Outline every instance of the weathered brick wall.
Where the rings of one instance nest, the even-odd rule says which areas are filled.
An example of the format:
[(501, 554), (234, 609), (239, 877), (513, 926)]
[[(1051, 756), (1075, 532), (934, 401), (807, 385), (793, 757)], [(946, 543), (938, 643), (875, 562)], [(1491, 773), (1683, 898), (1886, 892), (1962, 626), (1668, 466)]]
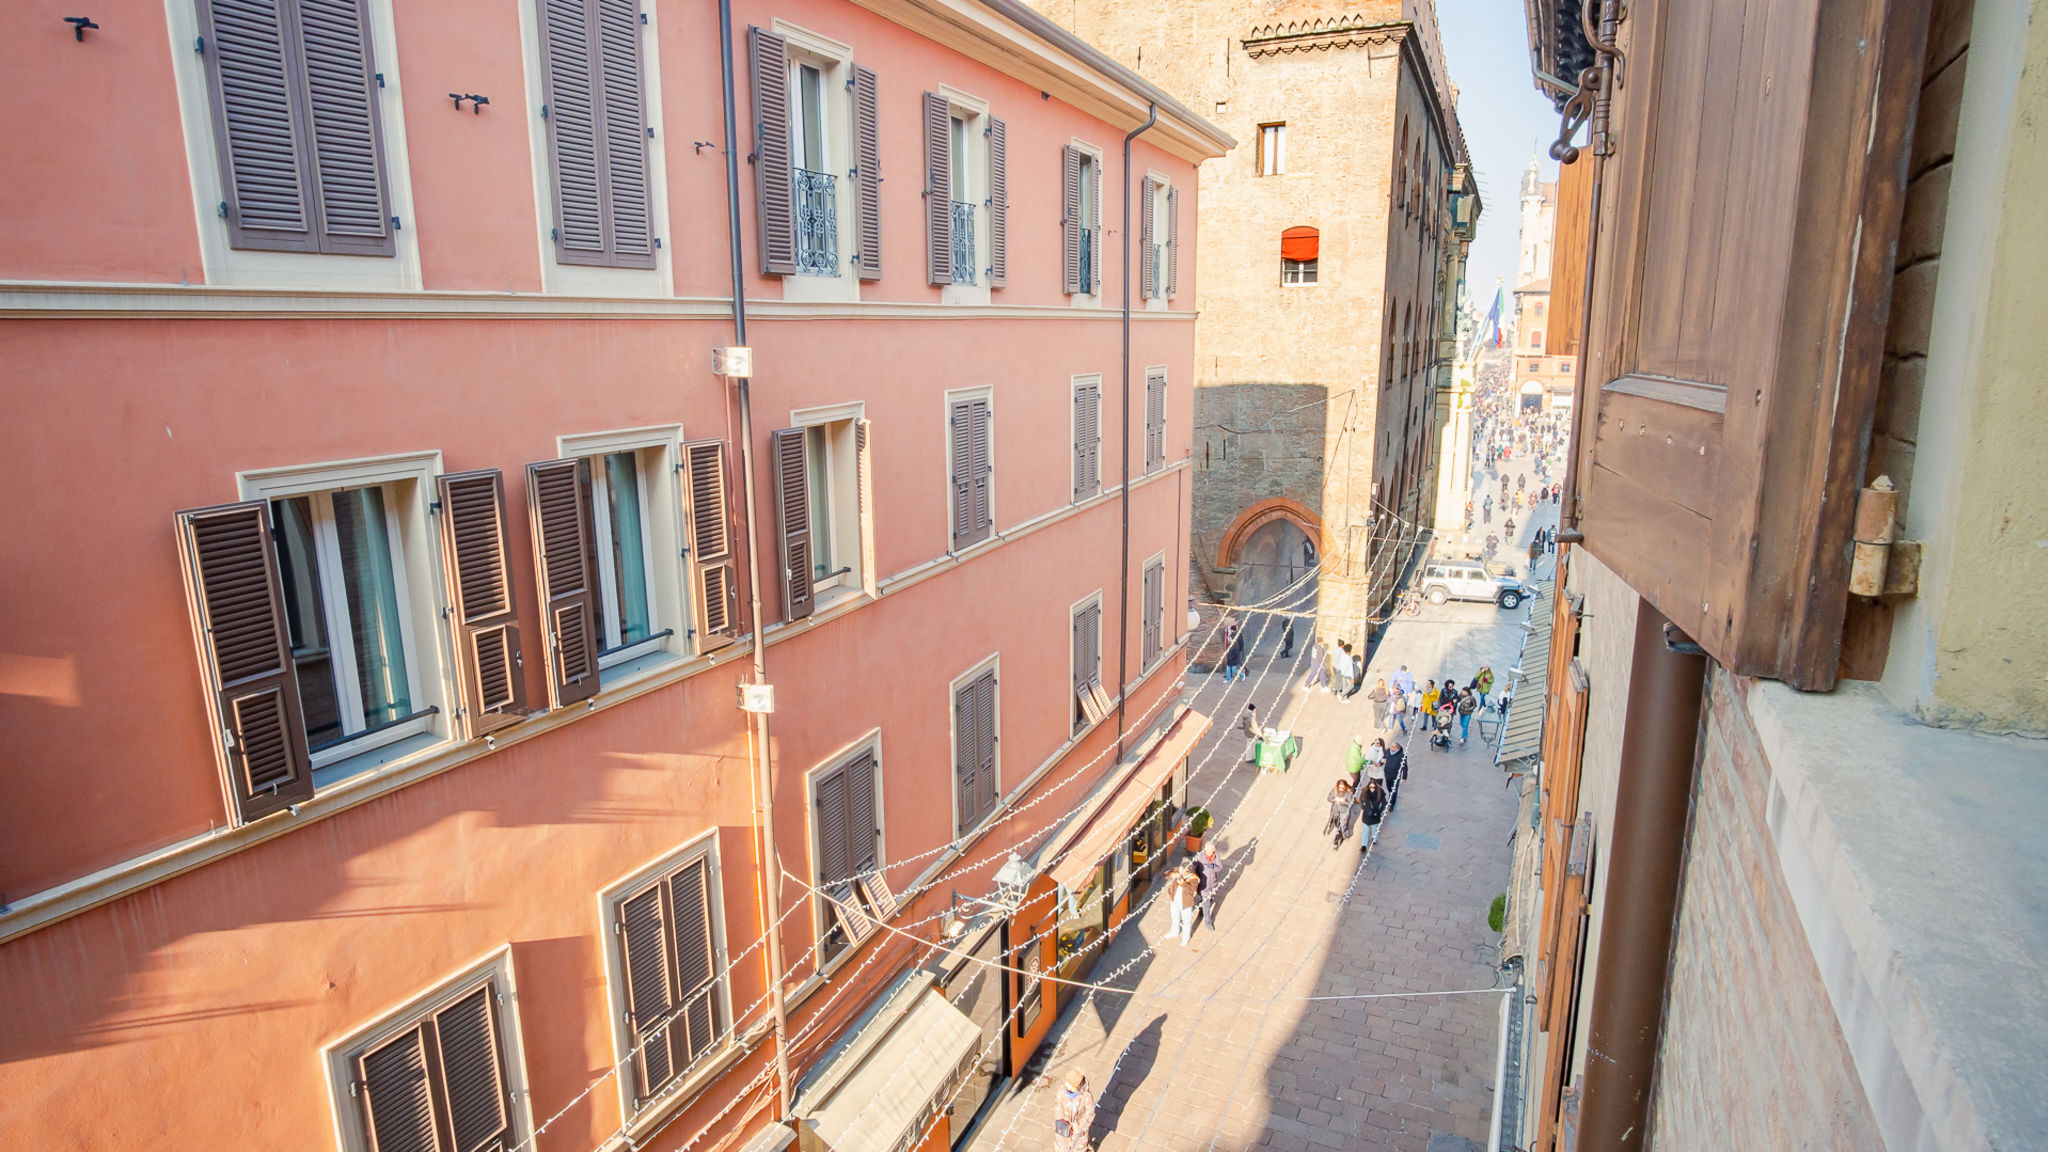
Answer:
[(1217, 572), (1218, 553), (1228, 529), (1240, 510), (1258, 500), (1284, 496), (1321, 517), (1326, 454), (1331, 446), (1328, 429), (1329, 389), (1323, 384), (1243, 383), (1197, 387), (1194, 398), (1192, 549), (1199, 574), (1211, 595), (1226, 598), (1233, 585), (1230, 572)]
[(1679, 927), (1649, 1146), (1664, 1150), (1795, 1149), (1875, 1149), (1883, 1144), (1786, 884), (1765, 821), (1770, 776), (1746, 712), (1732, 694), (1726, 672), (1711, 673), (1709, 717), (1679, 915)]

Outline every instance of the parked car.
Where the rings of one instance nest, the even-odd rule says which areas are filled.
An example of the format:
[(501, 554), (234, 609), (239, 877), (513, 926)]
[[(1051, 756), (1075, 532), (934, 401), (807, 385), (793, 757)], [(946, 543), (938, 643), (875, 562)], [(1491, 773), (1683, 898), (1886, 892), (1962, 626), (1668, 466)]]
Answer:
[(1432, 563), (1426, 566), (1420, 585), (1421, 594), (1433, 604), (1440, 605), (1452, 599), (1495, 602), (1502, 608), (1511, 610), (1535, 595), (1534, 587), (1521, 580), (1512, 568), (1502, 565), (1489, 565), (1476, 560)]

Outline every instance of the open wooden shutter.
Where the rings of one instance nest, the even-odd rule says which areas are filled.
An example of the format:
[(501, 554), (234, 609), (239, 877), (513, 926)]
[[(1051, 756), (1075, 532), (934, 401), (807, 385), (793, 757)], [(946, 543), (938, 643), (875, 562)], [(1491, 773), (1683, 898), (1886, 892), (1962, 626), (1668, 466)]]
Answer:
[(495, 985), (487, 983), (434, 1015), (434, 1029), (453, 1152), (479, 1152), (501, 1150), (510, 1142), (511, 1115), (497, 1022)]
[(312, 152), (313, 202), (318, 212), (320, 251), (360, 255), (393, 255), (397, 249), (384, 186), (377, 81), (371, 54), (366, 0), (295, 0)]
[(876, 556), (873, 496), (871, 420), (859, 419), (855, 423), (861, 577), (863, 592), (870, 597), (878, 597), (878, 577)]
[(858, 247), (855, 259), (860, 280), (880, 280), (883, 269), (881, 227), (878, 77), (872, 70), (855, 63), (853, 67), (853, 102), (856, 166), (853, 188), (855, 193)]
[(951, 220), (951, 159), (950, 106), (944, 97), (927, 91), (923, 96), (923, 124), (927, 175), (926, 202), (929, 282), (934, 285), (950, 285), (953, 281)]
[(792, 621), (810, 616), (814, 608), (812, 523), (810, 510), (805, 428), (777, 430), (771, 434), (771, 455), (774, 467), (778, 538), (782, 572), (784, 620)]
[(599, 689), (600, 630), (597, 623), (598, 597), (590, 460), (579, 458), (532, 463), (528, 465), (527, 485), (530, 524), (545, 634), (550, 709), (593, 697)]
[(756, 207), (763, 274), (788, 275), (796, 272), (794, 199), (788, 116), (788, 59), (785, 39), (758, 27), (749, 27), (749, 55), (754, 114), (753, 151), (757, 197)]
[(702, 857), (679, 869), (669, 880), (673, 928), (678, 1018), (684, 1030), (678, 1047), (679, 1065), (686, 1068), (717, 1045), (723, 1006), (717, 1003), (713, 910), (709, 864)]
[(363, 1054), (356, 1062), (355, 1077), (359, 1087), (365, 1131), (371, 1152), (440, 1152), (445, 1148), (429, 1075), (428, 1028), (423, 1024), (411, 1028)]
[(731, 543), (725, 442), (720, 439), (691, 442), (684, 446), (688, 476), (686, 487), (690, 592), (696, 650), (700, 655), (726, 646), (738, 638), (739, 624), (735, 559)]
[(180, 512), (176, 518), (182, 564), (196, 631), (207, 697), (215, 710), (218, 753), (231, 814), (237, 823), (247, 823), (313, 796), (312, 771), (267, 502), (259, 500)]
[(1145, 467), (1148, 472), (1163, 463), (1165, 458), (1166, 376), (1163, 370), (1148, 371), (1146, 382)]
[(1569, 856), (1558, 858), (1562, 873), (1556, 917), (1558, 937), (1554, 963), (1540, 977), (1538, 990), (1543, 1028), (1551, 1033), (1541, 1082), (1536, 1095), (1538, 1110), (1536, 1148), (1552, 1148), (1550, 1137), (1557, 1130), (1565, 1100), (1566, 1071), (1575, 1040), (1578, 1001), (1582, 980), (1589, 913), (1588, 896), (1592, 879), (1594, 841), (1591, 813), (1586, 813), (1565, 833)]
[(1070, 145), (1062, 146), (1062, 251), (1063, 293), (1076, 294), (1083, 292), (1080, 263), (1080, 239), (1085, 223), (1081, 218), (1082, 152)]
[(988, 201), (989, 255), (989, 282), (992, 288), (1005, 288), (1007, 279), (1007, 159), (1006, 126), (1003, 120), (990, 116), (987, 130), (990, 193)]
[(1164, 295), (1169, 299), (1177, 295), (1178, 272), (1179, 220), (1178, 206), (1179, 192), (1177, 186), (1168, 189), (1167, 206), (1166, 283)]
[(444, 562), (463, 705), (457, 710), (464, 737), (475, 739), (519, 721), (524, 715), (524, 688), (517, 616), (511, 581), (501, 472), (494, 469), (445, 474), (437, 478)]
[(1158, 286), (1153, 257), (1156, 232), (1154, 194), (1154, 185), (1148, 177), (1140, 182), (1141, 230), (1139, 250), (1141, 270), (1141, 299), (1150, 299), (1157, 295)]
[(656, 882), (618, 904), (615, 930), (621, 942), (629, 1032), (639, 1053), (636, 1061), (636, 1099), (645, 1100), (659, 1091), (675, 1074), (677, 1065), (673, 1035), (673, 961), (670, 954), (664, 886)]

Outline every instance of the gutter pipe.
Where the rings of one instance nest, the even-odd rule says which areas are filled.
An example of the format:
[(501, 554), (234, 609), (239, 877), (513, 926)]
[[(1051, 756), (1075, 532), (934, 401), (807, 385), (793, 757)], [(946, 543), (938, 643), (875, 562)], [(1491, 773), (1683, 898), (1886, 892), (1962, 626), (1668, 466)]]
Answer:
[(1158, 104), (1149, 102), (1147, 119), (1123, 138), (1122, 198), (1122, 281), (1121, 325), (1122, 367), (1121, 452), (1122, 481), (1120, 498), (1121, 520), (1120, 603), (1118, 653), (1118, 686), (1116, 763), (1123, 761), (1126, 733), (1127, 670), (1130, 536), (1130, 487), (1131, 479), (1129, 437), (1131, 402), (1131, 183), (1132, 141), (1157, 123)]

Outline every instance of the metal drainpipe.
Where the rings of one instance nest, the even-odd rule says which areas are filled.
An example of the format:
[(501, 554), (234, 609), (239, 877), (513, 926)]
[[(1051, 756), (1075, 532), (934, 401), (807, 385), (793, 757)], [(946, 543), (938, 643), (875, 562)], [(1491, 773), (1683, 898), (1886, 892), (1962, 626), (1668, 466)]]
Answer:
[(1605, 159), (1596, 152), (1590, 158), (1593, 168), (1589, 198), (1588, 238), (1583, 277), (1578, 355), (1575, 366), (1574, 398), (1563, 495), (1560, 502), (1559, 544), (1583, 543), (1579, 510), (1579, 463), (1585, 414), (1594, 401), (1587, 388), (1594, 275), (1599, 233), (1599, 215)]
[(1129, 417), (1131, 405), (1131, 192), (1130, 165), (1133, 140), (1155, 125), (1157, 118), (1156, 103), (1148, 103), (1148, 118), (1124, 137), (1122, 182), (1122, 317), (1122, 383), (1121, 448), (1122, 487), (1120, 500), (1121, 514), (1121, 541), (1117, 727), (1116, 762), (1122, 762), (1126, 736), (1125, 702), (1128, 682), (1127, 669), (1130, 532), (1130, 484)]
[[(777, 1078), (777, 1120), (786, 1121), (790, 1113), (791, 1089), (787, 1047), (787, 1009), (783, 994), (784, 968), (780, 937), (780, 869), (774, 829), (773, 777), (769, 761), (769, 726), (767, 713), (748, 712), (754, 731), (753, 767), (760, 804), (763, 915), (765, 922), (768, 989), (773, 1013)], [(736, 344), (747, 343), (739, 211), (738, 145), (730, 0), (720, 0), (719, 9), (727, 171), (733, 319)], [(735, 378), (744, 484), (745, 529), (750, 590), (753, 683), (766, 684), (760, 571), (756, 530), (757, 499), (752, 436), (749, 379)]]
[(1693, 788), (1707, 660), (1666, 642), (1666, 618), (1646, 601), (1639, 604), (1610, 849), (1604, 865), (1608, 876), (1601, 916), (1606, 925), (1595, 962), (1578, 1146), (1605, 1150), (1642, 1149), (1648, 1145), (1647, 1120), (1662, 1032)]

